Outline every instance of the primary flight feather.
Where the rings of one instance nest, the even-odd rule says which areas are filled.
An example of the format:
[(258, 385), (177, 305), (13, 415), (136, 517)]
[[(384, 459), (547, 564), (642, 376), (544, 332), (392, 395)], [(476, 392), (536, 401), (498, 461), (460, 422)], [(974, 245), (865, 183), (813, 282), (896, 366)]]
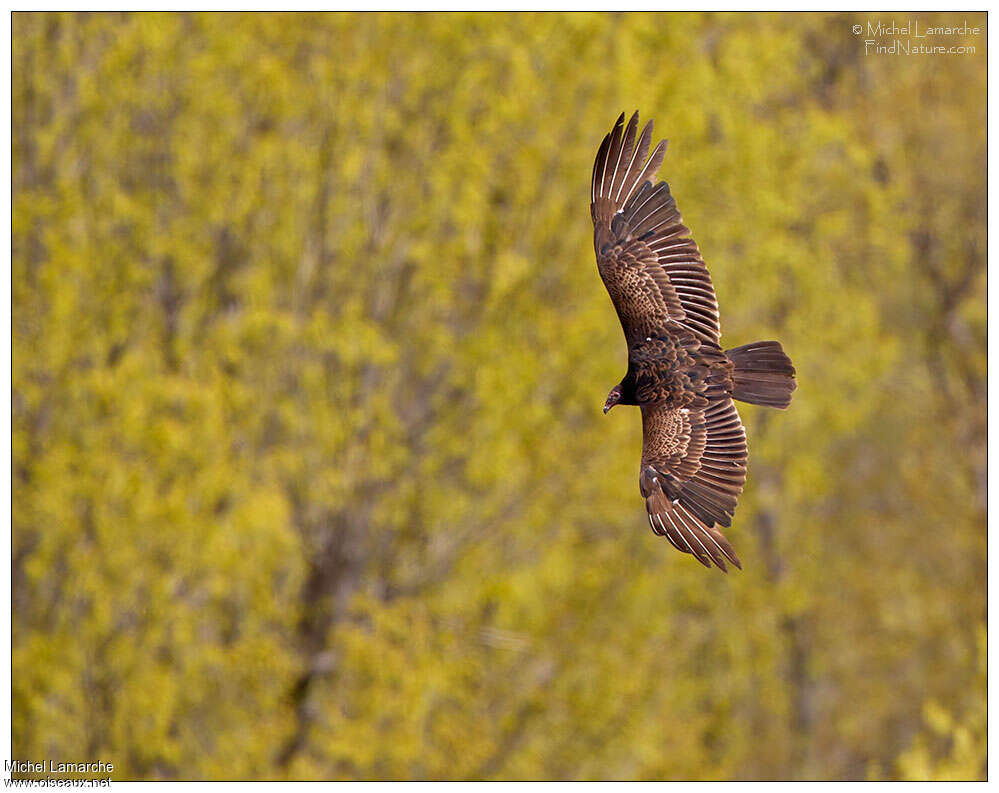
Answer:
[(638, 136), (638, 112), (625, 125), (623, 113), (601, 143), (594, 164), (591, 192), (591, 212), (598, 269), (620, 319), (628, 347), (628, 373), (606, 398), (604, 413), (617, 404), (640, 406), (643, 420), (643, 444), (639, 483), (653, 531), (710, 568), (712, 563), (725, 572), (727, 560), (741, 569), (737, 555), (718, 527), (729, 527), (746, 478), (747, 449), (745, 432), (732, 399), (784, 409), (789, 405), (796, 384), (794, 368), (777, 341), (758, 342), (722, 351), (718, 308), (711, 277), (665, 182), (655, 182), (668, 142), (660, 141), (649, 155), (652, 138), (651, 120)]

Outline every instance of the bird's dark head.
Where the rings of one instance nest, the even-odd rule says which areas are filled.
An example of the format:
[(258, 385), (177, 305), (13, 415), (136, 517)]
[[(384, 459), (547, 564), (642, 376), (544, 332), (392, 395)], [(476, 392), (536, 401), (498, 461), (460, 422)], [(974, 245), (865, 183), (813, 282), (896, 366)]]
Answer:
[(620, 385), (613, 388), (609, 393), (603, 407), (604, 415), (615, 405), (619, 403), (622, 397), (622, 393)]

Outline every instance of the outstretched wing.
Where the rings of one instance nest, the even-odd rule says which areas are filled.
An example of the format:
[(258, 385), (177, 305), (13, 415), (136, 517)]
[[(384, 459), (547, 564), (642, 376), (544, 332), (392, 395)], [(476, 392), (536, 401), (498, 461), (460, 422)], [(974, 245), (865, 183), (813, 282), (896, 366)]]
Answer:
[(643, 427), (643, 446), (640, 484), (654, 532), (665, 536), (679, 550), (692, 554), (706, 567), (713, 563), (726, 572), (725, 558), (741, 569), (741, 565), (733, 549), (716, 525), (729, 526), (746, 478), (747, 449), (745, 432), (733, 401), (727, 397), (711, 401), (704, 407), (677, 408), (663, 401), (642, 405)]
[(685, 327), (702, 340), (717, 344), (720, 336), (717, 302), (711, 280), (696, 244), (690, 237), (666, 183), (652, 185), (666, 152), (667, 141), (661, 141), (646, 160), (652, 137), (652, 121), (647, 124), (635, 143), (639, 115), (636, 111), (625, 128), (623, 113), (601, 144), (594, 165), (591, 189), (591, 214), (594, 224), (594, 242), (599, 271), (616, 309), (629, 344), (670, 329), (669, 324)]

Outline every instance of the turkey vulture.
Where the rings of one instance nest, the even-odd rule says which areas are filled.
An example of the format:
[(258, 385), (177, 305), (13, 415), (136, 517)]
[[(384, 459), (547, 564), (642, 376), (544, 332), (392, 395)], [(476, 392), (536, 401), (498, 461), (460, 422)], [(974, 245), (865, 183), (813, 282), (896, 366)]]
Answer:
[(617, 404), (640, 406), (643, 424), (643, 444), (639, 483), (653, 531), (709, 568), (712, 563), (727, 573), (726, 559), (741, 570), (741, 563), (718, 526), (729, 527), (746, 478), (747, 447), (745, 432), (733, 400), (786, 409), (796, 388), (795, 369), (777, 341), (762, 341), (727, 350), (721, 349), (717, 302), (711, 278), (666, 183), (655, 181), (668, 144), (663, 139), (648, 156), (652, 137), (651, 120), (639, 135), (637, 111), (625, 127), (623, 113), (602, 141), (595, 160), (592, 179), (591, 207), (597, 267), (620, 319), (628, 347), (628, 370), (622, 381), (611, 390), (604, 405), (604, 414)]

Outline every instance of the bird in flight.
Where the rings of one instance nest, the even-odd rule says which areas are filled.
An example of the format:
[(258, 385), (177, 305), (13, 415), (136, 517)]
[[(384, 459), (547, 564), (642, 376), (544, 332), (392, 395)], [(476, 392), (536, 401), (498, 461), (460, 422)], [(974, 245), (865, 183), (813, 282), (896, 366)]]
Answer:
[(727, 573), (726, 560), (741, 569), (740, 561), (719, 527), (729, 527), (746, 478), (747, 448), (745, 431), (733, 400), (786, 409), (796, 388), (795, 369), (777, 341), (761, 341), (727, 350), (721, 349), (718, 305), (709, 272), (665, 182), (655, 182), (668, 143), (664, 139), (649, 153), (653, 129), (651, 120), (638, 136), (638, 112), (624, 125), (624, 113), (602, 141), (595, 160), (592, 179), (591, 206), (597, 267), (620, 319), (628, 349), (628, 372), (605, 399), (604, 414), (617, 404), (640, 406), (643, 424), (643, 443), (639, 483), (653, 531), (709, 568), (713, 564)]

